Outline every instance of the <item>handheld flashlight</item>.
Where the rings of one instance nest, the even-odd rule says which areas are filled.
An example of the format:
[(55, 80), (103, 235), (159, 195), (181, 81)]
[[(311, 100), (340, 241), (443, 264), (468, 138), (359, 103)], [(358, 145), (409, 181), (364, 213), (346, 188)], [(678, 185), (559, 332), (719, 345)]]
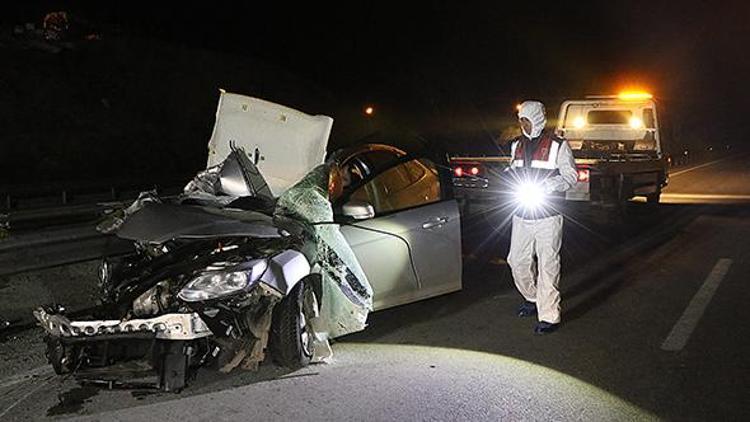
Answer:
[(516, 199), (521, 206), (529, 210), (535, 210), (545, 205), (547, 197), (544, 187), (540, 183), (524, 182), (516, 186), (514, 193)]

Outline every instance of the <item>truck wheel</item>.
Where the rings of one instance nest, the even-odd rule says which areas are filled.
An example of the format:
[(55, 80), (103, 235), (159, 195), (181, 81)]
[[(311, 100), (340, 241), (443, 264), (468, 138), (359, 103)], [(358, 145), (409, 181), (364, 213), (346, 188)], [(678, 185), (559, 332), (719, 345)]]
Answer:
[(305, 308), (305, 296), (314, 294), (312, 284), (302, 279), (283, 300), (274, 307), (271, 331), (271, 343), (272, 357), (279, 365), (290, 368), (299, 368), (309, 365), (313, 355), (313, 333), (309, 324), (311, 316)]
[(656, 205), (660, 202), (660, 198), (661, 192), (659, 189), (658, 191), (652, 194), (650, 194), (646, 195), (646, 199), (648, 204), (652, 205)]
[(70, 347), (66, 347), (58, 338), (47, 335), (45, 336), (46, 350), (45, 354), (49, 363), (51, 364), (55, 373), (59, 375), (67, 374), (72, 372), (75, 366), (74, 356)]

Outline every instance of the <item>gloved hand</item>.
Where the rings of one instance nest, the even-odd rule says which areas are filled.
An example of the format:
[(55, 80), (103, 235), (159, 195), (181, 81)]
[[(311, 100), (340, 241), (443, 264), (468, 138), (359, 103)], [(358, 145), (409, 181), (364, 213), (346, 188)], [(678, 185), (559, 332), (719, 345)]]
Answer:
[(544, 194), (549, 195), (556, 191), (555, 190), (554, 186), (550, 179), (546, 179), (548, 180), (544, 180), (543, 184)]

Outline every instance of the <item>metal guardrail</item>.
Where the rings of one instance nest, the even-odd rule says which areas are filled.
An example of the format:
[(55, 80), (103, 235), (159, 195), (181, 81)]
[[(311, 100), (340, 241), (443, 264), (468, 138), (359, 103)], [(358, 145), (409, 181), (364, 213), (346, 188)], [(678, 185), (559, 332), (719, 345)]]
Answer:
[(97, 232), (93, 224), (80, 224), (15, 235), (0, 241), (0, 277), (93, 260), (100, 259), (105, 256), (114, 256), (129, 252), (132, 248), (132, 242), (123, 240), (111, 235), (107, 235)]
[[(135, 183), (131, 180), (120, 183), (91, 183), (69, 184), (59, 183), (41, 187), (33, 185), (0, 186), (0, 198), (4, 198), (0, 208), (0, 276), (4, 276), (91, 260), (107, 256), (125, 253), (132, 248), (131, 242), (122, 241), (111, 235), (103, 235), (95, 230), (96, 223), (109, 211), (130, 205), (142, 191), (155, 190), (163, 197), (168, 197), (181, 191), (185, 178), (179, 178), (160, 185)], [(24, 200), (20, 204), (13, 197)]]
[[(122, 254), (130, 250), (132, 242), (124, 242), (111, 235), (103, 235), (95, 230), (96, 223), (109, 211), (130, 205), (142, 191), (156, 189), (161, 197), (168, 197), (181, 191), (183, 179), (180, 183), (169, 186), (142, 185), (115, 194), (111, 187), (108, 192), (101, 188), (102, 184), (88, 184), (83, 187), (77, 186), (71, 190), (58, 191), (52, 198), (49, 193), (60, 184), (50, 189), (31, 190), (23, 193), (26, 198), (31, 198), (45, 205), (34, 208), (29, 207), (6, 209), (0, 208), (0, 276), (4, 276), (91, 260), (105, 256)], [(72, 203), (70, 192), (86, 192), (86, 195), (76, 198), (76, 203)], [(63, 191), (62, 203), (57, 195)]]
[(70, 181), (47, 183), (0, 185), (0, 213), (6, 213), (13, 211), (83, 204), (89, 204), (93, 202), (117, 201), (146, 190), (162, 190), (182, 186), (189, 180), (191, 176), (173, 176), (161, 179), (158, 183), (153, 183), (153, 179), (130, 179), (126, 180), (118, 179), (98, 180), (90, 182)]
[(94, 194), (90, 193), (83, 197), (78, 198), (75, 202), (71, 201), (71, 190), (62, 190), (62, 201), (56, 201), (48, 195), (38, 194), (34, 198), (36, 202), (44, 205), (34, 207), (19, 207), (0, 209), (0, 229), (9, 234), (37, 230), (45, 227), (66, 225), (95, 220), (103, 216), (107, 210), (122, 206), (126, 206), (136, 199), (139, 193), (145, 190), (156, 190), (161, 195), (173, 195), (181, 190), (181, 185), (175, 185), (163, 187), (153, 185), (145, 189), (132, 189), (116, 195), (112, 189), (113, 194), (102, 193)]

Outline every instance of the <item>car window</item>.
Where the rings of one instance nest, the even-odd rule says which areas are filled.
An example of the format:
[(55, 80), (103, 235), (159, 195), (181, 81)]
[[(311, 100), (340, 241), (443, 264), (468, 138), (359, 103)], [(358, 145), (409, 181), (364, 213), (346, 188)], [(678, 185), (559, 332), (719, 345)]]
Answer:
[(412, 182), (416, 182), (420, 180), (424, 176), (427, 171), (424, 164), (417, 160), (406, 162), (405, 170), (407, 171), (409, 177)]
[(381, 214), (415, 207), (439, 201), (441, 200), (441, 187), (437, 169), (434, 163), (426, 159), (415, 159), (400, 164), (385, 171), (357, 189), (350, 195), (350, 199), (365, 201), (372, 205), (376, 214)]
[(364, 172), (363, 176), (366, 177), (388, 167), (399, 159), (400, 157), (392, 152), (388, 151), (370, 151), (357, 155), (354, 159)]
[(377, 150), (375, 151), (368, 151), (357, 154), (345, 162), (342, 166), (344, 185), (345, 188), (351, 185), (357, 185), (362, 181), (377, 173), (381, 170), (389, 167), (399, 160), (401, 156), (391, 151), (385, 151)]

